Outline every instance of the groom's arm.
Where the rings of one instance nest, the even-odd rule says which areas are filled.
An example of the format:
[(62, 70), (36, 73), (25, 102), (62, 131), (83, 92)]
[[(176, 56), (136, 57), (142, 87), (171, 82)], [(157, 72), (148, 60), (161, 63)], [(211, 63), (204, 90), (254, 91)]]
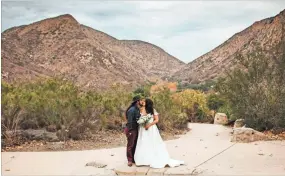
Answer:
[(129, 111), (127, 113), (127, 118), (129, 126), (127, 127), (130, 129), (132, 129), (135, 122), (136, 122), (135, 119), (136, 113), (135, 115), (135, 110), (133, 108), (129, 109)]
[(132, 122), (132, 118), (134, 115), (134, 113), (132, 109), (129, 109), (127, 112), (127, 119), (130, 124)]

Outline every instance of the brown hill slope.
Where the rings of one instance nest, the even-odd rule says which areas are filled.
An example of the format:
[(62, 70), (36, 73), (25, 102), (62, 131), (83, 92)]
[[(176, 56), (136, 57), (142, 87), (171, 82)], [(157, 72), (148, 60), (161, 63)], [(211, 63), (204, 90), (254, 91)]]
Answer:
[(250, 52), (253, 48), (260, 47), (265, 53), (273, 55), (275, 48), (281, 41), (285, 41), (285, 32), (285, 9), (276, 16), (269, 18), (256, 22), (252, 25), (246, 29), (236, 34), (229, 39), (225, 42), (213, 50), (198, 58), (192, 62), (188, 64), (182, 69), (174, 74), (173, 74), (172, 78), (176, 80), (182, 80), (191, 83), (200, 83), (209, 80), (214, 79), (224, 74), (227, 69), (231, 69), (236, 67), (237, 65), (235, 61), (235, 55), (240, 52), (245, 54)]
[(15, 81), (27, 79), (33, 79), (37, 77), (47, 77), (60, 76), (68, 79), (85, 88), (104, 88), (108, 87), (114, 83), (119, 83), (134, 86), (140, 84), (153, 77), (161, 78), (177, 71), (184, 63), (175, 58), (159, 48), (151, 44), (143, 42), (118, 40), (104, 33), (80, 24), (70, 15), (62, 15), (57, 17), (43, 20), (32, 24), (13, 28), (7, 30), (2, 33), (2, 79), (9, 81)]

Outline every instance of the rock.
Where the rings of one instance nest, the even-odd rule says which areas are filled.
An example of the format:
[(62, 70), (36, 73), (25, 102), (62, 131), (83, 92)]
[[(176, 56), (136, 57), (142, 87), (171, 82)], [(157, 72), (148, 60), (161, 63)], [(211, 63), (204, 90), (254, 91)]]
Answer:
[(82, 133), (83, 134), (85, 132), (86, 128), (87, 127), (83, 124), (85, 123), (80, 122), (80, 123), (72, 125), (68, 130), (67, 133), (68, 131), (68, 137), (74, 140), (78, 140), (83, 139)]
[(24, 130), (21, 135), (26, 138), (30, 140), (43, 140), (53, 142), (59, 141), (58, 136), (57, 138), (56, 133), (48, 132), (44, 130), (34, 130), (28, 129), (30, 130)]
[(231, 142), (236, 142), (245, 143), (257, 141), (263, 140), (267, 139), (266, 135), (251, 128), (235, 128), (233, 134), (232, 139), (231, 137)]
[(234, 124), (234, 128), (239, 128), (244, 126), (245, 124), (245, 123), (244, 119), (237, 119)]
[(47, 132), (47, 133), (42, 134), (44, 135), (44, 139), (47, 141), (53, 142), (57, 142), (60, 141), (57, 136), (56, 133)]
[(226, 114), (224, 113), (216, 113), (214, 121), (214, 124), (226, 125), (228, 123), (228, 119)]
[(18, 136), (19, 136), (26, 139), (33, 140), (43, 140), (53, 142), (59, 141), (58, 136), (57, 138), (56, 133), (48, 132), (45, 130), (41, 130), (43, 129), (38, 130), (28, 129), (29, 130), (24, 130), (10, 131), (6, 131), (6, 135), (11, 138)]
[(57, 129), (56, 125), (50, 125), (46, 127), (46, 130), (49, 132), (56, 132), (57, 130)]
[(68, 132), (68, 137), (74, 140), (77, 140), (88, 139), (92, 138), (92, 133), (90, 129), (91, 128), (86, 127), (87, 124), (81, 123), (78, 124), (71, 128), (70, 129)]
[(108, 165), (100, 163), (94, 162), (90, 162), (85, 165), (86, 166), (90, 166), (98, 168), (103, 168), (107, 166)]

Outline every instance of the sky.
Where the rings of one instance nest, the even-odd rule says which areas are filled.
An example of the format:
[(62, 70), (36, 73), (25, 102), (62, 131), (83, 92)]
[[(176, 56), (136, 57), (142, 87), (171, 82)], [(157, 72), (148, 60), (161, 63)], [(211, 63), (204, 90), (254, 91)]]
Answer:
[(145, 41), (156, 45), (160, 47), (170, 54), (186, 63), (190, 62), (213, 49), (224, 42), (236, 33), (241, 31), (257, 21), (274, 16), (285, 9), (285, 0), (261, 1), (213, 1), (209, 0), (205, 1), (133, 1), (93, 1), (89, 0), (85, 1), (58, 0), (40, 1), (18, 1), (2, 0), (1, 17), (1, 32), (11, 27), (32, 23), (47, 18), (54, 17), (64, 14), (70, 14), (80, 23), (104, 32), (118, 39), (137, 40)]

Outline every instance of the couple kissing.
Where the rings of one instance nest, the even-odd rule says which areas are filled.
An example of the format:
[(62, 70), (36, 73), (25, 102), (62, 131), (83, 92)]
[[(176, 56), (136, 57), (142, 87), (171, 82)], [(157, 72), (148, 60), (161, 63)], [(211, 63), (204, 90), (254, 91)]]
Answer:
[(134, 164), (137, 166), (149, 166), (152, 168), (164, 168), (165, 166), (174, 167), (184, 164), (184, 161), (175, 160), (170, 158), (166, 146), (161, 137), (158, 129), (156, 124), (159, 122), (159, 114), (154, 108), (154, 104), (152, 100), (148, 98), (140, 97), (142, 96), (138, 95), (133, 97), (133, 101), (126, 111), (126, 118), (127, 122), (126, 127), (124, 131), (126, 135), (127, 139), (127, 154), (128, 166), (132, 166)]

